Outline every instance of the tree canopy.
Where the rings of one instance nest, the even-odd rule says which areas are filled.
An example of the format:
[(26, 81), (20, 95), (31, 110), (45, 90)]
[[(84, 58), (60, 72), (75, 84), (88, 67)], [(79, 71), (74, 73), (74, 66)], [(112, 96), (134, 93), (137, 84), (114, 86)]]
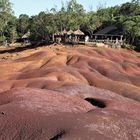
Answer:
[(7, 41), (12, 42), (16, 36), (16, 32), (17, 34), (15, 23), (16, 25), (15, 21), (16, 23), (16, 18), (14, 17), (12, 9), (12, 4), (8, 1), (10, 0), (0, 0), (0, 43), (6, 40), (9, 40)]
[(115, 25), (122, 29), (124, 33), (127, 42), (131, 44), (133, 44), (139, 46), (138, 41), (140, 37), (140, 1), (138, 0), (132, 0), (131, 2), (127, 2), (119, 6), (108, 7), (100, 6), (96, 12), (92, 11), (86, 12), (83, 6), (84, 5), (79, 4), (76, 0), (72, 0), (68, 1), (65, 5), (62, 1), (62, 6), (59, 11), (57, 7), (55, 7), (50, 10), (45, 11), (41, 12), (37, 15), (29, 17), (29, 16), (25, 14), (21, 14), (17, 19), (13, 14), (12, 8), (12, 4), (8, 1), (10, 0), (0, 0), (0, 42), (2, 42), (6, 40), (10, 42), (22, 37), (25, 34), (30, 31), (30, 39), (36, 41), (44, 40), (48, 39), (49, 40), (52, 34), (56, 32), (60, 32), (64, 30), (64, 29), (68, 30), (72, 29), (73, 30), (79, 29), (79, 28), (86, 33), (90, 35), (95, 31), (109, 25)]

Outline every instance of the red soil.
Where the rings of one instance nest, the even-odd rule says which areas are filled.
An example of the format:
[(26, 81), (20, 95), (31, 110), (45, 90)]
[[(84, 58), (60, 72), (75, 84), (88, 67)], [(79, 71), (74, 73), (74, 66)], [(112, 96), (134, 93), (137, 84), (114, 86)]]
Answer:
[(85, 140), (111, 140), (115, 139), (120, 140), (135, 140), (140, 139), (140, 61), (140, 53), (132, 52), (126, 50), (122, 50), (103, 48), (92, 48), (85, 46), (74, 47), (66, 46), (50, 46), (48, 47), (41, 47), (37, 49), (28, 50), (21, 52), (10, 54), (2, 54), (0, 57), (0, 74), (0, 126), (0, 139), (7, 140), (18, 139), (30, 140), (28, 139), (45, 140), (56, 140), (61, 139), (72, 140), (76, 140), (80, 139)]

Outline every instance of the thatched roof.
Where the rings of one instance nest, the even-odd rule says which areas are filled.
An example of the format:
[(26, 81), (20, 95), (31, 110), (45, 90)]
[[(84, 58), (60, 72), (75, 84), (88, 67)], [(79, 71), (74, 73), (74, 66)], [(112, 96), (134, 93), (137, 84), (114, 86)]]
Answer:
[(73, 34), (74, 33), (73, 30), (70, 30), (66, 33), (69, 35)]
[(57, 32), (53, 35), (61, 35), (61, 33), (59, 32)]
[(65, 29), (60, 33), (64, 34), (67, 34), (67, 31)]
[(79, 29), (75, 31), (74, 34), (77, 35), (84, 35), (84, 33), (80, 30)]
[(61, 32), (57, 32), (53, 35), (62, 35), (66, 34), (69, 35), (73, 34), (78, 35), (84, 35), (84, 33), (80, 30), (79, 29), (75, 31), (71, 30), (68, 31), (68, 32), (65, 30), (64, 30)]
[(22, 38), (23, 39), (28, 39), (30, 35), (30, 32), (29, 31), (23, 35)]

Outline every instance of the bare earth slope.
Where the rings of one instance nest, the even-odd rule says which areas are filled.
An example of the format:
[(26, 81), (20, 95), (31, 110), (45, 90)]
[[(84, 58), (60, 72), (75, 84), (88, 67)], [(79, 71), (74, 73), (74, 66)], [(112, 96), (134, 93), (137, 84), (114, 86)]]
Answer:
[(0, 140), (59, 140), (57, 139), (67, 140), (140, 140), (140, 53), (132, 52), (125, 50), (120, 50), (105, 48), (92, 48), (85, 46), (74, 47), (68, 46), (45, 46), (39, 48), (11, 54), (1, 54), (0, 57)]

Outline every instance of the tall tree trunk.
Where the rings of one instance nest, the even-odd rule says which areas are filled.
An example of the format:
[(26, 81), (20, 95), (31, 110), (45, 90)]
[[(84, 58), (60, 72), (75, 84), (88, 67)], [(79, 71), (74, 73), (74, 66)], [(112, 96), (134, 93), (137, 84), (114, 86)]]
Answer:
[(135, 36), (134, 35), (130, 38), (132, 38), (131, 43), (132, 46), (135, 40)]

